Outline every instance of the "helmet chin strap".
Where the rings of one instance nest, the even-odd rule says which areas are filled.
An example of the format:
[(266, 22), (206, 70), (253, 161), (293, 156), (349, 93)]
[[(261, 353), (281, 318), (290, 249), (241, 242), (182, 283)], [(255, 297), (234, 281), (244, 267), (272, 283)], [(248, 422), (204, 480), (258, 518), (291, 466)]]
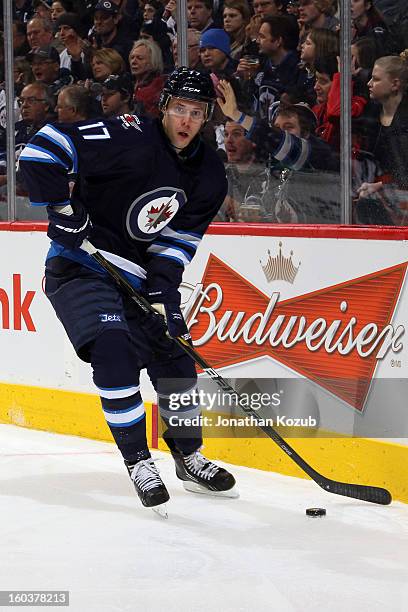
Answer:
[(179, 154), (187, 147), (178, 147), (172, 143), (170, 141), (171, 147), (177, 152), (175, 153)]

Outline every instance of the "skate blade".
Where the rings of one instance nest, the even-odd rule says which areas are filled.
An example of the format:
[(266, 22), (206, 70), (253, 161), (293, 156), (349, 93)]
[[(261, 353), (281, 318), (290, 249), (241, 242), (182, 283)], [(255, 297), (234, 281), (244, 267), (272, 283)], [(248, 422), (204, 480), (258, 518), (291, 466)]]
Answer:
[(210, 496), (214, 497), (233, 498), (239, 498), (239, 493), (235, 486), (230, 489), (226, 491), (215, 491), (209, 490), (201, 485), (197, 483), (190, 481), (183, 481), (183, 486), (185, 490), (191, 492)]
[(159, 516), (164, 519), (168, 519), (167, 503), (164, 503), (157, 506), (151, 507), (152, 511)]

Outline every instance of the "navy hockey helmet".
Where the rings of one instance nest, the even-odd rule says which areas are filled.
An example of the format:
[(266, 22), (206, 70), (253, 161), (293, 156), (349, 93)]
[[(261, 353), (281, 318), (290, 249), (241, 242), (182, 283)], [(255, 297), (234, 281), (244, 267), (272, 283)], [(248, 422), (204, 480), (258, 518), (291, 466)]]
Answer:
[(209, 74), (185, 67), (179, 67), (170, 74), (161, 94), (159, 102), (159, 109), (164, 112), (171, 97), (175, 97), (190, 100), (203, 102), (207, 103), (206, 122), (210, 119), (213, 111), (216, 98), (216, 94), (212, 80)]

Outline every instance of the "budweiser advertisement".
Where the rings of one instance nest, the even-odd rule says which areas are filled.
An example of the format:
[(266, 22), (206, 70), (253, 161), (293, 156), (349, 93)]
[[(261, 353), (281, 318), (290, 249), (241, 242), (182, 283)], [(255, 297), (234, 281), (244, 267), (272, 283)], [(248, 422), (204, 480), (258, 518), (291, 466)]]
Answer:
[(405, 408), (407, 393), (407, 303), (404, 287), (408, 263), (384, 242), (371, 243), (367, 241), (235, 236), (210, 236), (196, 261), (186, 270), (183, 287), (184, 312), (195, 346), (213, 367), (219, 369), (225, 377), (233, 378), (241, 389), (251, 380), (264, 392), (282, 392), (282, 409), (291, 416), (312, 417), (322, 431), (379, 437), (403, 438), (408, 429)]
[[(402, 240), (366, 240), (341, 238), (317, 238), (264, 235), (231, 235), (226, 228), (224, 235), (207, 234), (183, 277), (182, 296), (185, 314), (197, 349), (239, 391), (260, 391), (280, 400), (281, 407), (289, 417), (311, 417), (322, 431), (393, 438), (405, 444), (408, 437), (408, 419), (406, 415), (406, 399), (408, 395), (408, 360), (407, 356), (408, 300), (406, 277), (408, 257), (407, 243)], [(2, 231), (2, 257), (0, 261), (0, 302), (1, 380), (10, 383), (95, 393), (90, 366), (79, 361), (42, 290), (44, 262), (49, 243), (45, 232), (22, 232)], [(143, 376), (141, 383), (145, 400), (156, 398), (147, 377)], [(208, 383), (203, 376), (200, 385)]]

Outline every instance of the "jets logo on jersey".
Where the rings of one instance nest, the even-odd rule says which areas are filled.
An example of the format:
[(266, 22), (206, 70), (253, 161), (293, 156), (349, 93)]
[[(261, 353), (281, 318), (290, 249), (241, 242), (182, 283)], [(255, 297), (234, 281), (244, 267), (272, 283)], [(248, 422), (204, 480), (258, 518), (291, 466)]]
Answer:
[(176, 188), (168, 187), (153, 190), (142, 195), (132, 203), (127, 214), (126, 224), (128, 232), (132, 238), (149, 241), (155, 238), (171, 220), (177, 212), (187, 201), (184, 191)]
[(140, 122), (139, 118), (135, 115), (128, 114), (124, 114), (119, 117), (120, 118), (122, 122), (122, 126), (126, 129), (128, 129), (132, 127), (137, 130), (141, 132), (142, 132), (142, 130), (140, 126)]

